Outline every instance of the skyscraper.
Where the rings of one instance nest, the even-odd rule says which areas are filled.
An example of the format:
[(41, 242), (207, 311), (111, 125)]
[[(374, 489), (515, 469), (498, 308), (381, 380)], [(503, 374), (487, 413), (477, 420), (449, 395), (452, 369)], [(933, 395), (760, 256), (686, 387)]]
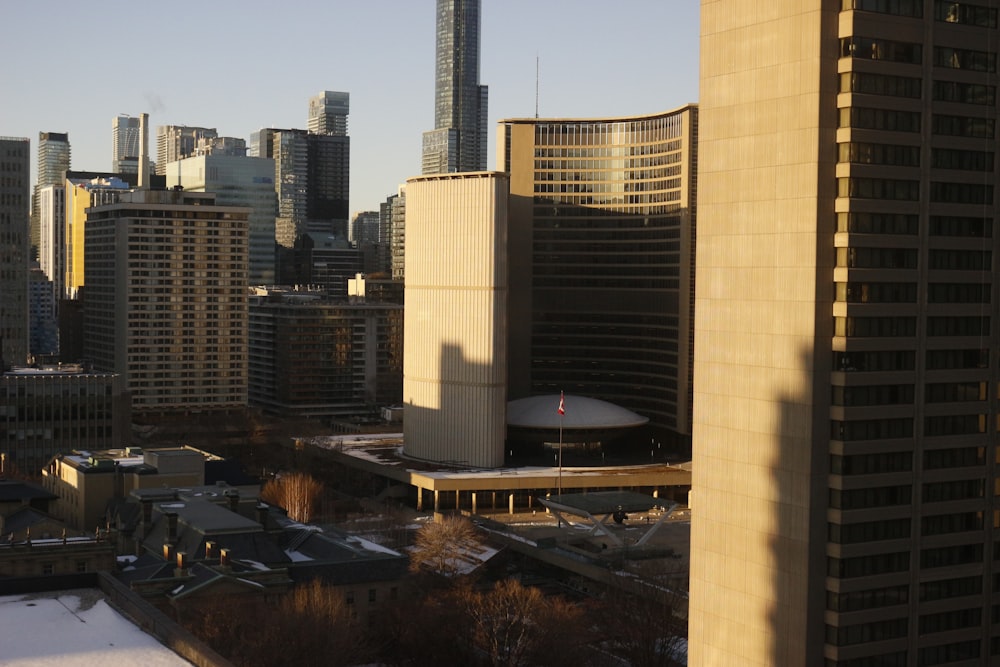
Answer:
[(693, 313), (698, 107), (689, 105), (653, 115), (590, 119), (513, 119), (500, 121), (498, 168), (510, 174), (509, 250), (512, 261), (510, 398), (565, 392), (597, 398), (620, 405), (647, 417), (656, 434), (683, 449), (689, 444)]
[(422, 173), (429, 174), (485, 170), (487, 162), (487, 129), (488, 87), (479, 83), (481, 19), (481, 0), (438, 0), (436, 14), (435, 126), (434, 130), (423, 133)]
[(347, 124), (349, 112), (349, 92), (324, 91), (309, 100), (308, 132), (312, 134), (326, 134), (340, 136), (348, 135)]
[(113, 119), (112, 136), (112, 173), (137, 173), (140, 143), (140, 118), (126, 115), (118, 115)]
[(223, 206), (249, 207), (249, 266), (248, 279), (250, 285), (264, 285), (275, 284), (275, 234), (276, 196), (274, 188), (274, 163), (272, 159), (212, 154), (189, 157), (170, 164), (166, 172), (166, 184), (168, 188), (180, 185), (186, 191), (216, 193), (216, 204)]
[(61, 185), (63, 180), (65, 171), (70, 168), (70, 158), (71, 154), (69, 141), (67, 133), (39, 132), (39, 138), (37, 160), (37, 178), (32, 197), (30, 238), (32, 249), (32, 257), (36, 255), (40, 246), (41, 227), (40, 210), (40, 189), (53, 185)]
[(406, 454), (416, 458), (477, 467), (499, 467), (504, 463), (506, 429), (507, 319), (508, 269), (506, 244), (508, 175), (497, 172), (481, 172), (416, 177), (407, 181), (408, 255), (417, 258), (408, 265), (404, 302), (403, 397), (406, 407), (404, 437)]
[(96, 369), (120, 373), (125, 379), (134, 411), (227, 410), (247, 407), (247, 242), (249, 209), (217, 205), (214, 194), (167, 190), (140, 190), (121, 194), (117, 202), (90, 209), (85, 230), (85, 284), (84, 313), (85, 353)]
[(702, 0), (696, 333), (689, 665), (887, 665), (992, 664), (1000, 653), (997, 604), (1000, 600), (1000, 469), (997, 446), (1000, 375), (997, 330), (995, 196), (998, 11), (995, 3), (933, 0), (780, 0), (772, 3)]
[(30, 141), (26, 138), (0, 137), (0, 366), (0, 370), (13, 364), (22, 365), (27, 362), (29, 341), (28, 274), (30, 179)]
[(217, 129), (211, 128), (167, 125), (157, 127), (157, 158), (154, 172), (159, 175), (165, 175), (167, 164), (195, 155), (200, 139), (214, 139), (218, 137)]

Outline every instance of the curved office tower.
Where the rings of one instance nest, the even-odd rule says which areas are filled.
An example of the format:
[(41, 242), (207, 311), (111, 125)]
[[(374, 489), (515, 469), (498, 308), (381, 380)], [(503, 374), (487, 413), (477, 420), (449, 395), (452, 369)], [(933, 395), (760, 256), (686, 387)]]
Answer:
[(407, 220), (403, 384), (405, 453), (411, 457), (442, 463), (489, 468), (503, 465), (506, 428), (507, 264), (506, 236), (508, 181), (506, 173), (474, 172), (412, 178), (407, 181)]
[(689, 105), (670, 111), (644, 116), (586, 119), (513, 119), (500, 121), (497, 166), (510, 173), (511, 340), (510, 399), (563, 392), (608, 401), (649, 418), (653, 433), (682, 445), (688, 442), (691, 382), (697, 129), (698, 106)]

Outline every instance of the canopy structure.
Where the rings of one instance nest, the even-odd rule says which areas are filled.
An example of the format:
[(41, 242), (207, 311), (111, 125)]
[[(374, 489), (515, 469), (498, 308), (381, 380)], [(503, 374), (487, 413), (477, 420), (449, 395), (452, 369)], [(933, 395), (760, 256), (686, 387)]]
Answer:
[[(657, 499), (640, 493), (623, 491), (610, 491), (581, 494), (563, 494), (547, 498), (538, 498), (539, 502), (553, 513), (560, 523), (567, 521), (562, 514), (568, 514), (586, 519), (591, 526), (590, 535), (602, 534), (618, 546), (624, 547), (624, 541), (609, 529), (608, 522), (613, 519), (618, 524), (624, 523), (629, 512), (647, 512), (658, 505)], [(662, 524), (672, 513), (677, 504), (670, 502), (655, 524), (636, 542), (634, 546), (642, 546), (654, 535)]]

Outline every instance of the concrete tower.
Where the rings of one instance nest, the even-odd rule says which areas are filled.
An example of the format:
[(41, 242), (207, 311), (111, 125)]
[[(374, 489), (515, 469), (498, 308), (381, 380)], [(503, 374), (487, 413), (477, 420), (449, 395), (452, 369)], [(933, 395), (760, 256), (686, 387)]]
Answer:
[(731, 0), (702, 0), (699, 201), (694, 403), (689, 665), (992, 665), (1000, 651), (996, 606), (1000, 599), (1000, 472), (997, 455), (1000, 366), (998, 347), (996, 151), (998, 11), (994, 2), (787, 0), (752, 4)]

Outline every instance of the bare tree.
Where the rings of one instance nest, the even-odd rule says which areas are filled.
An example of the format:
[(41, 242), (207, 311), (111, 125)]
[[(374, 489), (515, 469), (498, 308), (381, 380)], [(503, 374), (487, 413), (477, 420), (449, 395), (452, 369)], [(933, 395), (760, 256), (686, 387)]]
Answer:
[(466, 607), (473, 624), (473, 638), (478, 647), (485, 652), (492, 667), (514, 667), (527, 664), (526, 660), (539, 640), (539, 628), (535, 622), (541, 614), (545, 604), (542, 594), (535, 588), (521, 586), (515, 579), (498, 581), (491, 591), (484, 593), (470, 592), (466, 600)]
[(449, 577), (457, 574), (462, 570), (463, 557), (482, 548), (482, 544), (473, 526), (467, 519), (457, 516), (445, 516), (439, 520), (422, 526), (416, 535), (410, 557), (410, 567), (412, 571), (429, 570)]
[(323, 484), (308, 474), (299, 472), (281, 473), (266, 484), (260, 494), (261, 500), (281, 507), (287, 511), (289, 517), (296, 521), (306, 523), (310, 521), (315, 511)]
[(641, 580), (622, 577), (606, 594), (597, 622), (605, 637), (605, 648), (634, 667), (673, 667), (682, 664), (680, 656), (687, 634), (685, 593), (681, 589), (683, 582), (669, 577)]

